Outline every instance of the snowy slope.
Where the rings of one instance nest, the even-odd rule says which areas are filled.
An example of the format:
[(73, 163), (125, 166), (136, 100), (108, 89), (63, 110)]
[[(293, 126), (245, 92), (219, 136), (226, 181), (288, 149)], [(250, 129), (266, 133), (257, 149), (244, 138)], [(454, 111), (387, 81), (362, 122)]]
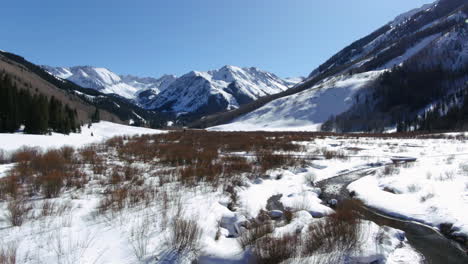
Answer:
[(439, 0), (435, 1), (435, 2), (423, 5), (422, 7), (413, 9), (398, 16), (389, 24), (393, 27), (399, 26), (405, 23), (409, 22), (410, 19), (415, 15), (421, 12), (430, 12), (435, 7), (439, 4)]
[(348, 109), (354, 103), (355, 95), (371, 81), (376, 79), (383, 71), (376, 71), (374, 72), (368, 72), (348, 77), (344, 76), (337, 76), (300, 93), (278, 99), (271, 102), (263, 107), (241, 117), (229, 124), (213, 127), (209, 130), (247, 131), (264, 130), (268, 131), (289, 130), (299, 131), (304, 130), (318, 130), (321, 123), (325, 122), (330, 116), (338, 114)]
[[(409, 65), (414, 69), (424, 67), (428, 69), (440, 66), (449, 71), (464, 71), (468, 64), (468, 31), (466, 22), (468, 18), (468, 2), (459, 0), (441, 0), (410, 11), (397, 17), (392, 21), (371, 34), (355, 42), (342, 50), (312, 72), (309, 77), (296, 86), (303, 86), (292, 95), (288, 94), (278, 99), (274, 98), (265, 105), (261, 105), (253, 111), (247, 113), (239, 111), (242, 115), (235, 118), (230, 124), (217, 126), (211, 129), (219, 130), (316, 130), (332, 115), (336, 116), (351, 109), (357, 103), (364, 102), (353, 102), (352, 98), (357, 88), (371, 87), (372, 83), (378, 76), (377, 72), (387, 71), (396, 66)], [(461, 78), (458, 82), (461, 86), (466, 79)], [(352, 85), (342, 85), (343, 81)], [(455, 89), (462, 88), (451, 85)], [(373, 96), (375, 100), (379, 97)]]
[(367, 70), (370, 68), (383, 67), (388, 61), (402, 55), (401, 53), (416, 46), (420, 49), (424, 48), (423, 44), (429, 45), (428, 41), (421, 43), (423, 39), (446, 30), (445, 27), (436, 28), (439, 26), (453, 22), (457, 22), (461, 25), (463, 25), (467, 17), (460, 7), (468, 4), (463, 0), (442, 0), (417, 8), (398, 16), (393, 20), (369, 35), (353, 43), (336, 54), (312, 72), (309, 77), (336, 70), (337, 68), (347, 66), (354, 67), (358, 66)]
[(94, 67), (90, 66), (59, 67), (41, 66), (54, 76), (71, 81), (83, 87), (97, 90), (106, 93), (110, 93), (117, 94), (128, 99), (134, 99), (139, 91), (150, 89), (158, 93), (160, 91), (166, 88), (177, 77), (170, 75), (165, 75), (158, 79), (152, 78), (142, 78), (130, 75), (120, 76), (105, 68)]
[(163, 131), (159, 130), (122, 125), (104, 121), (93, 124), (90, 129), (87, 125), (81, 127), (82, 133), (74, 133), (67, 135), (56, 133), (52, 133), (52, 135), (39, 135), (21, 134), (17, 133), (13, 134), (0, 133), (0, 149), (7, 151), (13, 151), (23, 146), (32, 147), (38, 147), (46, 149), (49, 148), (56, 148), (67, 145), (67, 146), (80, 147), (92, 143), (99, 142), (112, 137), (122, 135), (130, 135), (151, 134), (164, 133)]
[(241, 105), (252, 101), (264, 96), (281, 92), (294, 85), (294, 81), (285, 81), (273, 74), (253, 67), (249, 68), (242, 68), (234, 66), (225, 66), (219, 69), (206, 72), (193, 71), (184, 75), (171, 84), (168, 88), (163, 91), (151, 102), (145, 107), (151, 109), (158, 109), (176, 113), (187, 112), (194, 112), (211, 113), (224, 110), (228, 110), (237, 108)]

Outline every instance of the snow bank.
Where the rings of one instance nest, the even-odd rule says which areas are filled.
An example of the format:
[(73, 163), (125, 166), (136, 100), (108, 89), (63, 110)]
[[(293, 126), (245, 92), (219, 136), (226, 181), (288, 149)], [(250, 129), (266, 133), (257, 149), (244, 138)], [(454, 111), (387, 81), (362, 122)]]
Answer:
[[(328, 252), (325, 254), (318, 253), (309, 257), (299, 257), (293, 260), (286, 262), (291, 264), (314, 263), (335, 263), (339, 264), (344, 263), (421, 263), (423, 259), (408, 243), (403, 232), (399, 230), (385, 226), (379, 226), (372, 222), (363, 220), (360, 224), (359, 228), (361, 231), (357, 248), (350, 252)], [(306, 230), (305, 227), (314, 222), (324, 221), (321, 219), (314, 219), (304, 211), (296, 213), (295, 218), (291, 223), (283, 227), (276, 229), (274, 234), (278, 236), (289, 233), (297, 232), (297, 230)], [(331, 262), (323, 262), (327, 260)]]
[(139, 127), (128, 126), (104, 121), (93, 124), (90, 128), (86, 125), (81, 128), (83, 132), (79, 133), (71, 133), (70, 135), (66, 135), (57, 133), (52, 133), (52, 135), (32, 135), (15, 133), (17, 134), (4, 134), (0, 133), (0, 149), (7, 151), (13, 151), (23, 146), (46, 148), (56, 148), (66, 145), (76, 147), (83, 146), (87, 144), (99, 142), (115, 136), (123, 135), (154, 134), (163, 133), (163, 131)]
[(14, 164), (1, 164), (0, 167), (0, 178), (1, 178), (5, 177), (8, 171), (14, 167)]
[(468, 235), (468, 205), (467, 201), (468, 189), (468, 182), (466, 178), (466, 173), (468, 161), (467, 156), (453, 157), (448, 156), (444, 157), (424, 158), (410, 168), (401, 168), (392, 175), (386, 176), (367, 176), (349, 185), (348, 189), (355, 192), (358, 198), (364, 201), (366, 205), (380, 210), (389, 214), (427, 224), (436, 227), (444, 223), (453, 224), (457, 234)]
[(295, 173), (288, 171), (278, 171), (272, 174), (270, 179), (257, 179), (257, 181), (245, 188), (238, 189), (239, 202), (247, 217), (253, 218), (257, 216), (261, 209), (265, 209), (267, 204), (267, 200), (274, 195), (282, 194), (281, 202), (287, 207), (298, 209), (306, 210), (313, 215), (321, 216), (329, 214), (333, 212), (330, 208), (321, 204), (321, 201), (318, 197), (320, 193), (320, 189), (314, 188), (309, 186), (305, 178), (307, 174), (306, 172), (300, 173)]

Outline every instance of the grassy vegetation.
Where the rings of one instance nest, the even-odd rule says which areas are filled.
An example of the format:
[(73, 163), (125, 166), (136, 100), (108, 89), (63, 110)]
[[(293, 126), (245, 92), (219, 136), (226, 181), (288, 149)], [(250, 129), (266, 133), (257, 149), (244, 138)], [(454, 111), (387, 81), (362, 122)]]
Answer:
[[(67, 147), (45, 150), (34, 148), (23, 148), (11, 154), (9, 159), (16, 164), (0, 181), (0, 201), (7, 201), (6, 217), (12, 226), (21, 226), (24, 222), (38, 214), (49, 215), (66, 211), (59, 208), (61, 205), (54, 204), (53, 199), (76, 191), (87, 192), (89, 185), (99, 189), (100, 199), (96, 208), (96, 215), (115, 214), (125, 209), (146, 208), (157, 201), (170, 199), (163, 191), (166, 185), (177, 183), (187, 187), (208, 186), (225, 190), (231, 198), (230, 209), (235, 210), (238, 195), (234, 191), (235, 186), (241, 184), (240, 175), (252, 179), (267, 173), (270, 169), (304, 165), (304, 161), (293, 155), (304, 150), (304, 145), (298, 142), (312, 141), (310, 133), (231, 133), (196, 131), (177, 131), (165, 134), (136, 136), (130, 137), (125, 136), (112, 138), (103, 143), (91, 145), (78, 149)], [(43, 199), (43, 203), (38, 206), (27, 201)], [(8, 159), (3, 155), (2, 160)]]
[[(203, 229), (192, 219), (184, 215), (174, 216), (171, 211), (177, 201), (179, 189), (191, 190), (195, 193), (214, 190), (224, 194), (229, 199), (225, 205), (232, 212), (243, 208), (236, 190), (247, 185), (249, 181), (259, 178), (274, 179), (272, 170), (280, 168), (293, 168), (305, 166), (314, 158), (347, 160), (346, 152), (338, 146), (313, 148), (313, 140), (325, 137), (326, 133), (278, 132), (211, 132), (194, 130), (169, 132), (165, 134), (115, 137), (104, 142), (77, 149), (65, 147), (43, 151), (35, 148), (23, 148), (11, 154), (0, 156), (0, 160), (15, 162), (14, 166), (0, 181), (0, 200), (5, 206), (4, 216), (10, 226), (21, 226), (35, 219), (66, 215), (72, 210), (67, 201), (80, 194), (97, 197), (97, 205), (92, 208), (92, 216), (109, 221), (129, 211), (135, 212), (157, 208), (162, 230), (167, 230), (170, 234), (166, 242), (174, 251), (198, 251)], [(238, 240), (243, 249), (251, 248), (259, 263), (276, 263), (299, 256), (304, 257), (338, 251), (345, 252), (357, 248), (361, 232), (359, 216), (356, 212), (356, 204), (345, 202), (337, 208), (335, 214), (316, 221), (299, 233), (278, 235), (273, 232), (279, 221), (284, 225), (293, 222), (295, 211), (287, 209), (283, 214), (282, 220), (273, 221), (264, 210), (240, 232)], [(129, 241), (137, 259), (144, 259), (151, 251), (146, 221), (131, 229)], [(403, 165), (391, 165), (381, 170), (379, 177), (393, 176)], [(315, 180), (314, 175), (308, 175), (305, 180), (313, 185)], [(357, 140), (362, 136), (353, 134), (348, 137)], [(421, 197), (422, 201), (430, 200), (431, 195)], [(444, 180), (449, 180), (451, 175), (446, 174)], [(222, 233), (218, 232), (215, 236), (219, 239)], [(382, 134), (382, 139), (392, 138)], [(6, 255), (10, 253), (5, 249), (2, 254)]]
[[(208, 183), (214, 187), (223, 186), (233, 177), (245, 174), (250, 180), (275, 168), (304, 166), (308, 158), (295, 155), (306, 150), (303, 142), (312, 142), (316, 139), (331, 135), (328, 133), (288, 132), (210, 132), (199, 130), (187, 130), (155, 135), (129, 136), (116, 137), (99, 144), (87, 146), (80, 149), (66, 147), (44, 151), (33, 148), (22, 148), (8, 157), (2, 152), (0, 156), (1, 161), (10, 160), (16, 164), (6, 177), (0, 180), (0, 199), (23, 199), (31, 197), (53, 198), (68, 190), (84, 188), (90, 181), (99, 182), (105, 189), (104, 196), (99, 208), (103, 211), (119, 209), (153, 198), (152, 194), (148, 195), (142, 186), (145, 180), (144, 175), (157, 178), (160, 186), (172, 182), (179, 182), (187, 186), (195, 186), (202, 182)], [(422, 136), (422, 133), (388, 134), (354, 134), (345, 136), (349, 139), (368, 137), (393, 138)], [(315, 154), (320, 155), (327, 159), (346, 159), (344, 152), (319, 149)], [(144, 169), (130, 165), (138, 163), (147, 165)], [(382, 175), (388, 175), (393, 173), (389, 168)], [(337, 137), (342, 135), (332, 134)], [(140, 200), (137, 196), (143, 196)]]
[(318, 256), (325, 256), (329, 258), (333, 257), (339, 264), (340, 256), (336, 255), (329, 255), (339, 253), (342, 257), (347, 253), (359, 248), (362, 239), (363, 233), (359, 211), (360, 203), (354, 200), (346, 200), (339, 204), (335, 212), (329, 216), (313, 222), (307, 228), (301, 232), (291, 233), (284, 233), (280, 235), (273, 235), (274, 226), (267, 222), (253, 227), (241, 235), (238, 240), (243, 249), (251, 247), (256, 259), (257, 263), (269, 263), (274, 264), (298, 257), (304, 257), (317, 256), (313, 263), (331, 263), (319, 258)]

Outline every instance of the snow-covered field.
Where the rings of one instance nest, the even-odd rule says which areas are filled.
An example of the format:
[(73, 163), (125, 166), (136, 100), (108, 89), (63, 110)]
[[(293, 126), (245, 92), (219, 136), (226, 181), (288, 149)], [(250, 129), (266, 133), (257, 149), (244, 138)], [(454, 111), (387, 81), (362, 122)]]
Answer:
[(18, 149), (23, 146), (31, 147), (50, 148), (58, 148), (65, 145), (74, 147), (78, 147), (93, 143), (100, 142), (109, 138), (121, 135), (134, 135), (163, 133), (163, 131), (159, 130), (122, 125), (105, 121), (100, 121), (102, 122), (92, 124), (92, 125), (89, 129), (87, 125), (81, 127), (81, 133), (72, 133), (69, 135), (54, 133), (51, 135), (30, 135), (17, 133), (13, 134), (0, 133), (0, 149), (7, 151), (12, 151)]
[(457, 141), (425, 140), (421, 142), (414, 141), (414, 146), (408, 147), (403, 155), (410, 155), (419, 158), (416, 163), (387, 168), (380, 171), (375, 175), (365, 177), (351, 184), (348, 188), (356, 193), (358, 198), (370, 206), (390, 214), (438, 227), (442, 224), (453, 225), (452, 229), (455, 235), (462, 235), (468, 238), (468, 150), (465, 141)]
[[(313, 183), (347, 172), (369, 169), (372, 163), (388, 163), (391, 156), (411, 156), (419, 158), (414, 164), (379, 170), (375, 175), (363, 177), (349, 186), (365, 204), (399, 216), (416, 220), (437, 227), (441, 223), (451, 222), (460, 234), (468, 235), (468, 154), (468, 147), (464, 140), (448, 139), (393, 139), (327, 136), (296, 142), (306, 148), (299, 152), (285, 152), (289, 154), (327, 156), (318, 160), (310, 160), (290, 166), (285, 165), (263, 172), (241, 172), (228, 178), (200, 180), (195, 183), (185, 183), (173, 172), (190, 166), (171, 166), (161, 163), (162, 156), (144, 161), (132, 158), (132, 148), (124, 148), (126, 141), (112, 143), (116, 148), (94, 147), (104, 168), (83, 161), (79, 162), (79, 170), (86, 175), (86, 182), (78, 187), (63, 187), (59, 197), (46, 199), (40, 193), (26, 199), (28, 215), (20, 226), (13, 226), (10, 221), (11, 197), (7, 194), (0, 202), (0, 249), (16, 248), (17, 263), (189, 263), (196, 258), (202, 263), (246, 263), (252, 259), (255, 244), (243, 249), (238, 241), (256, 225), (269, 222), (275, 229), (265, 236), (279, 239), (288, 233), (307, 238), (309, 227), (325, 221), (335, 211), (319, 198), (321, 191)], [(310, 255), (295, 255), (291, 263), (331, 263), (322, 261), (331, 258), (333, 254), (346, 257), (348, 263), (422, 263), (422, 257), (410, 246), (402, 231), (362, 220), (359, 224), (359, 245), (349, 251), (320, 252)], [(183, 226), (184, 234), (193, 232), (196, 243), (184, 242), (191, 247), (175, 250), (174, 235), (177, 231), (175, 220), (182, 220), (193, 224)], [(110, 124), (101, 123), (93, 126), (94, 137), (76, 146), (95, 141), (96, 137), (104, 139)], [(156, 143), (165, 142), (156, 138), (145, 138), (141, 147), (152, 152)], [(159, 133), (134, 128), (127, 128), (118, 134), (130, 134)], [(0, 165), (0, 178), (5, 179), (14, 165)], [(44, 147), (60, 146), (59, 142), (63, 136), (54, 135)], [(272, 208), (271, 200), (274, 195), (283, 208)], [(10, 135), (18, 140), (26, 135)], [(292, 213), (288, 221), (285, 215), (288, 211)], [(174, 142), (185, 142), (174, 137)], [(234, 152), (241, 156), (247, 152)]]

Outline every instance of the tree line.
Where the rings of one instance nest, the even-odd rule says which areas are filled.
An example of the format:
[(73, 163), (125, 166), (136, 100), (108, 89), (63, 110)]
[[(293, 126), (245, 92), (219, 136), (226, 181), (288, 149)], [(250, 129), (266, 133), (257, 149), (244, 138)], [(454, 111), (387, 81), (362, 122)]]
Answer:
[(12, 133), (20, 130), (24, 125), (24, 132), (30, 134), (44, 134), (52, 132), (67, 134), (80, 131), (80, 125), (78, 121), (76, 109), (72, 109), (68, 105), (64, 104), (53, 96), (49, 98), (43, 94), (37, 93), (32, 94), (29, 89), (19, 89), (13, 80), (11, 76), (5, 73), (0, 73), (0, 133)]

